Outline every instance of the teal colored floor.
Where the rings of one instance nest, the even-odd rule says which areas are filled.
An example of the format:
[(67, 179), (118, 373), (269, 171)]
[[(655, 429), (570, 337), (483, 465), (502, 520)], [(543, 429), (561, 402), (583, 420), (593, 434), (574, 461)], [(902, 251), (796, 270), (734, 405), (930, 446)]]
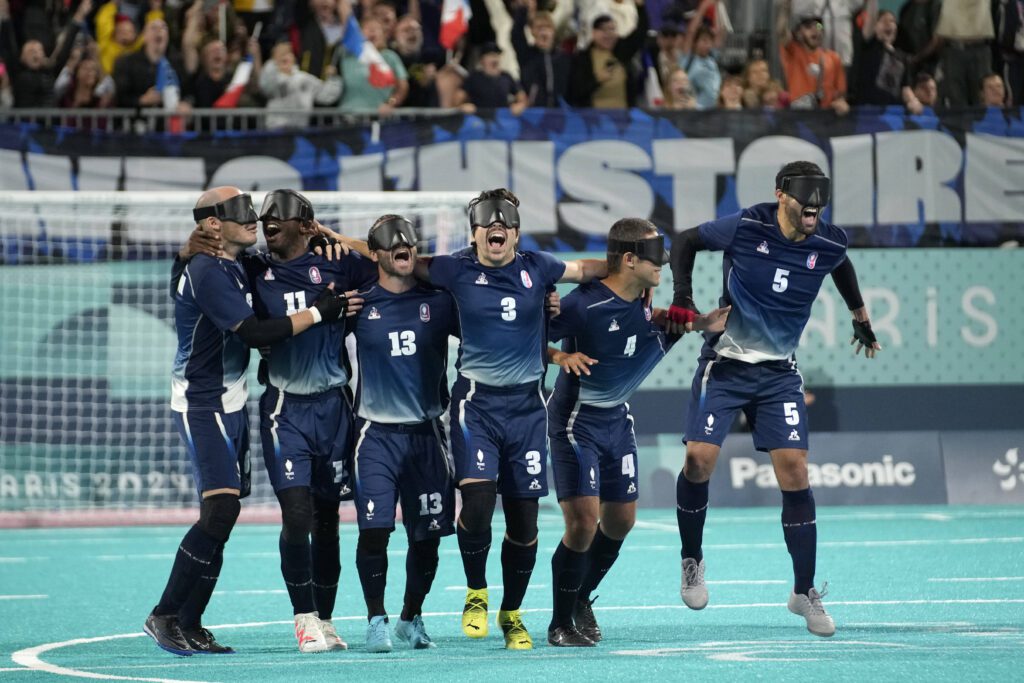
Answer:
[[(362, 652), (366, 622), (354, 564), (355, 527), (342, 526), (343, 573), (336, 622), (352, 650), (314, 655), (298, 654), (292, 632), (291, 611), (278, 570), (277, 529), (265, 526), (237, 527), (227, 548), (220, 583), (205, 620), (221, 640), (240, 651), (234, 656), (177, 658), (160, 651), (139, 629), (160, 592), (184, 528), (168, 527), (0, 531), (0, 680), (17, 682), (70, 677), (184, 681), (336, 680), (357, 677), (366, 681), (447, 680), (473, 681), (698, 679), (728, 680), (800, 678), (808, 680), (1021, 681), (1024, 670), (1024, 508), (954, 507), (820, 508), (818, 580), (830, 582), (826, 603), (838, 626), (834, 639), (814, 638), (785, 607), (791, 570), (775, 509), (712, 510), (704, 538), (711, 603), (702, 613), (685, 610), (679, 599), (679, 543), (672, 510), (644, 510), (618, 561), (600, 589), (595, 612), (607, 637), (595, 650), (559, 650), (547, 646), (544, 637), (550, 613), (550, 555), (560, 535), (561, 519), (553, 510), (542, 514), (540, 542), (542, 551), (524, 607), (537, 647), (531, 652), (505, 652), (495, 626), (486, 640), (470, 642), (459, 629), (464, 580), (454, 538), (445, 539), (437, 579), (425, 606), (427, 628), (440, 647), (431, 651), (396, 650), (385, 655)], [(404, 533), (392, 538), (388, 609), (399, 610), (404, 569)], [(491, 552), (492, 603), (501, 591), (497, 552)]]

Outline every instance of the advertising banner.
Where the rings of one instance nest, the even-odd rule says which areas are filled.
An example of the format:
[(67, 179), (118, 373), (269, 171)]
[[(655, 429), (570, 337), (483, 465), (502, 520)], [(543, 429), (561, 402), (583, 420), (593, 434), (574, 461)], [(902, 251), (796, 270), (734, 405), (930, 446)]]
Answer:
[(1024, 504), (1024, 431), (978, 431), (974, 432), (944, 432), (940, 433), (949, 499), (951, 504)]

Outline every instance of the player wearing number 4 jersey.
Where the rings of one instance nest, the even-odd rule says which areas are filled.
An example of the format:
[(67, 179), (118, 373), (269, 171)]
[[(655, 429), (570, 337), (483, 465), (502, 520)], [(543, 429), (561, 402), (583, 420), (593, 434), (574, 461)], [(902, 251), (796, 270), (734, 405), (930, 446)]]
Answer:
[(708, 601), (701, 539), (708, 505), (708, 483), (726, 435), (739, 409), (746, 414), (757, 450), (769, 452), (782, 494), (782, 526), (795, 577), (788, 610), (805, 618), (809, 632), (826, 637), (835, 634), (835, 624), (822, 605), (822, 594), (813, 587), (816, 557), (815, 505), (807, 474), (808, 433), (802, 379), (796, 365), (795, 351), (823, 279), (830, 274), (853, 315), (854, 342), (871, 359), (881, 348), (874, 337), (847, 251), (847, 238), (842, 230), (820, 219), (829, 200), (830, 182), (817, 165), (803, 161), (785, 164), (776, 177), (776, 203), (757, 205), (679, 234), (671, 252), (676, 297), (668, 315), (673, 324), (684, 324), (697, 314), (692, 299), (691, 276), (696, 251), (707, 249), (725, 251), (723, 303), (733, 306), (724, 333), (707, 336), (693, 382), (684, 440), (687, 445), (685, 464), (677, 479), (677, 516), (682, 544), (682, 599), (691, 609), (702, 609)]
[[(644, 295), (659, 284), (662, 265), (667, 262), (663, 238), (649, 221), (637, 218), (617, 220), (608, 234), (608, 278), (579, 286), (562, 300), (560, 314), (552, 320), (549, 337), (553, 341), (563, 340), (561, 351), (549, 347), (549, 358), (563, 368), (548, 404), (549, 427), (552, 461), (559, 500), (567, 529), (552, 558), (553, 613), (547, 636), (551, 646), (592, 647), (602, 636), (592, 611), (590, 595), (612, 566), (635, 519), (639, 480), (636, 444), (628, 398), (680, 337), (664, 333), (664, 310), (651, 310)], [(727, 308), (695, 319), (694, 329), (722, 329)]]

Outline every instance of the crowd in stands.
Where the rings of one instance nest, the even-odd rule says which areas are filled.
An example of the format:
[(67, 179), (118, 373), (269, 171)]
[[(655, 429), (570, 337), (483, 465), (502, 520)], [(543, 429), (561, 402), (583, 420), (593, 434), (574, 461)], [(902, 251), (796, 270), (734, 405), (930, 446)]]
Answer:
[[(767, 3), (771, 0), (109, 0), (0, 0), (0, 108), (155, 108), (184, 114), (194, 108), (266, 107), (268, 127), (303, 126), (315, 107), (388, 116), (397, 108), (509, 109), (516, 116), (528, 107), (659, 108), (676, 110), (749, 109), (829, 109), (842, 116), (858, 105), (903, 106), (914, 115), (928, 108), (972, 106), (1018, 107), (1024, 99), (1024, 0), (774, 0), (762, 41), (752, 40), (756, 32), (737, 34), (729, 17), (747, 3)], [(726, 42), (740, 43), (746, 60), (725, 62), (721, 57)], [(454, 9), (471, 16), (465, 25), (450, 25)]]

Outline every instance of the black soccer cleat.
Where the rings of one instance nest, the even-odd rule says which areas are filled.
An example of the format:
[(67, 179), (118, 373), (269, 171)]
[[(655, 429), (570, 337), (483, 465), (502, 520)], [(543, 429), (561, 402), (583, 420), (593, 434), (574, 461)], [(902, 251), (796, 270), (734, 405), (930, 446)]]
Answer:
[(200, 626), (198, 629), (180, 629), (183, 636), (195, 654), (233, 654), (236, 652), (232, 648), (222, 645), (216, 641), (212, 633), (207, 629)]
[(596, 643), (581, 633), (573, 625), (567, 626), (558, 626), (548, 630), (548, 643), (553, 646), (558, 647), (595, 647)]
[(145, 621), (143, 629), (156, 643), (163, 650), (179, 656), (191, 656), (194, 652), (182, 632), (176, 615), (159, 616), (151, 613)]
[(579, 598), (574, 606), (573, 615), (573, 619), (577, 630), (583, 635), (595, 643), (602, 641), (602, 633), (594, 615), (592, 606), (594, 601), (596, 601), (596, 596), (594, 600), (590, 600)]

